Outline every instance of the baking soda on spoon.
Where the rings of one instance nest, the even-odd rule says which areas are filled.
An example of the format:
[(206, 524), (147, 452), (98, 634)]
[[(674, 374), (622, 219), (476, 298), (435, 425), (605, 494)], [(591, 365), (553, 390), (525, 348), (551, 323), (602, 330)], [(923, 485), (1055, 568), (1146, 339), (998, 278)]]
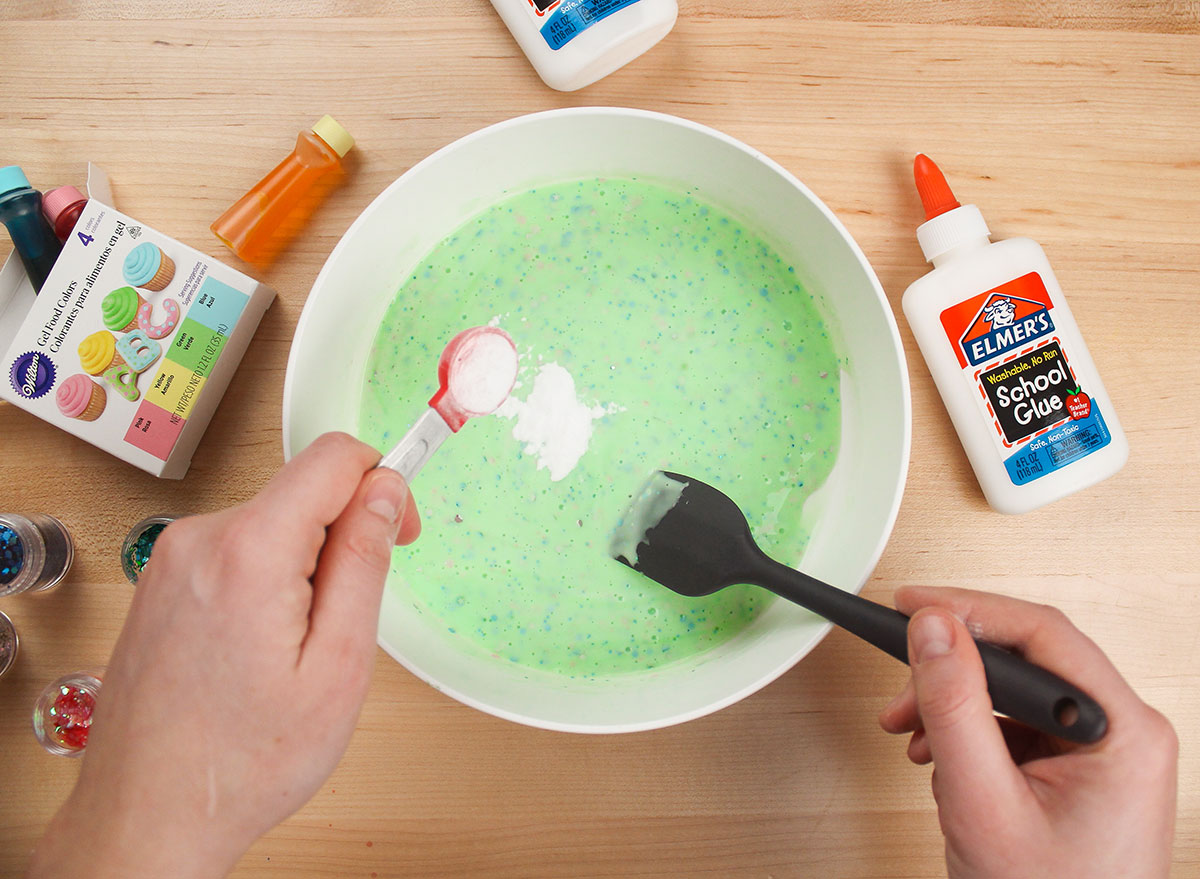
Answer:
[(494, 412), (508, 397), (516, 380), (518, 357), (511, 339), (504, 332), (492, 327), (468, 331), (471, 335), (456, 354), (448, 377), (449, 385), (445, 390), (465, 412), (478, 415)]
[(408, 432), (381, 461), (379, 466), (395, 470), (410, 482), (450, 434), (456, 432), (472, 417), (491, 414), (505, 402), (515, 384), (518, 370), (518, 357), (514, 343), (507, 333), (495, 326), (482, 326), (463, 331), (453, 338), (443, 351), (438, 364), (439, 389), (429, 401), (429, 407)]

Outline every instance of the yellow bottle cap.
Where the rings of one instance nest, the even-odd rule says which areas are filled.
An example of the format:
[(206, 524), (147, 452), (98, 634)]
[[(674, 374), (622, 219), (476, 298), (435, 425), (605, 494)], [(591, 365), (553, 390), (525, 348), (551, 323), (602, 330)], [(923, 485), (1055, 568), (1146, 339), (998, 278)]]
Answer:
[(332, 116), (326, 115), (311, 127), (312, 132), (328, 144), (340, 157), (344, 157), (347, 152), (355, 145), (355, 140)]

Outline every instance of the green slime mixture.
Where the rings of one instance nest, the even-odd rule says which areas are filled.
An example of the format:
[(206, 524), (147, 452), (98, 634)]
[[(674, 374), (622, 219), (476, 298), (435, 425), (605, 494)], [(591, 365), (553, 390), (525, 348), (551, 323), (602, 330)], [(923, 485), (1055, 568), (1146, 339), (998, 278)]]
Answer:
[(505, 661), (572, 677), (604, 677), (659, 667), (705, 651), (743, 630), (771, 599), (763, 589), (740, 585), (699, 600), (678, 596), (609, 557), (613, 529), (652, 472), (661, 468), (692, 475), (725, 491), (741, 506), (762, 548), (785, 563), (798, 563), (807, 539), (800, 526), (803, 502), (828, 476), (837, 455), (840, 425), (839, 357), (811, 298), (776, 251), (734, 219), (696, 197), (639, 180), (587, 179), (524, 191), (481, 211), (434, 248), (400, 288), (382, 323), (368, 361), (360, 411), (359, 436), (385, 452), (406, 432), (436, 388), (436, 365), (443, 346), (461, 329), (494, 321), (512, 335), (522, 359), (515, 398), (528, 397), (539, 367), (555, 362), (573, 376), (577, 399), (608, 412), (596, 421), (587, 451), (568, 475), (556, 482), (513, 435), (515, 420), (494, 416), (473, 419), (426, 465), (413, 486), (424, 524), (419, 541), (395, 553), (389, 583), (448, 634)]

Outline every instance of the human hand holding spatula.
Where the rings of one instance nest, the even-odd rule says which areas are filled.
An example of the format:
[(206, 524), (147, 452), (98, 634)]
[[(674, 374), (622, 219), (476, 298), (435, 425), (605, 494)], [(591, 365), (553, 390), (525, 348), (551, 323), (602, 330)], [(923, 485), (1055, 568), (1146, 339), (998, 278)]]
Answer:
[[(659, 470), (636, 499), (613, 536), (613, 557), (679, 594), (694, 597), (711, 594), (727, 586), (743, 583), (761, 586), (808, 609), (907, 663), (907, 615), (834, 587), (769, 558), (754, 542), (745, 517), (734, 501), (720, 491), (691, 477)], [(984, 666), (994, 710), (1043, 732), (1074, 742), (1091, 743), (1103, 737), (1108, 726), (1105, 712), (1094, 699), (1058, 676), (996, 645), (976, 641)]]

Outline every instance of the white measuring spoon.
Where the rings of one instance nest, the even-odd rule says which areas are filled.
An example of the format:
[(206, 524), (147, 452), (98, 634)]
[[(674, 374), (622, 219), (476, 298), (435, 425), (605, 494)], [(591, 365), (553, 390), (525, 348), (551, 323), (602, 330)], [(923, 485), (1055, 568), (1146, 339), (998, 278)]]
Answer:
[(438, 368), (439, 389), (429, 401), (429, 407), (377, 466), (395, 470), (410, 482), (450, 434), (456, 432), (472, 417), (490, 414), (504, 403), (515, 384), (518, 366), (518, 356), (513, 341), (505, 331), (493, 326), (481, 326), (462, 331), (447, 344), (439, 359)]

